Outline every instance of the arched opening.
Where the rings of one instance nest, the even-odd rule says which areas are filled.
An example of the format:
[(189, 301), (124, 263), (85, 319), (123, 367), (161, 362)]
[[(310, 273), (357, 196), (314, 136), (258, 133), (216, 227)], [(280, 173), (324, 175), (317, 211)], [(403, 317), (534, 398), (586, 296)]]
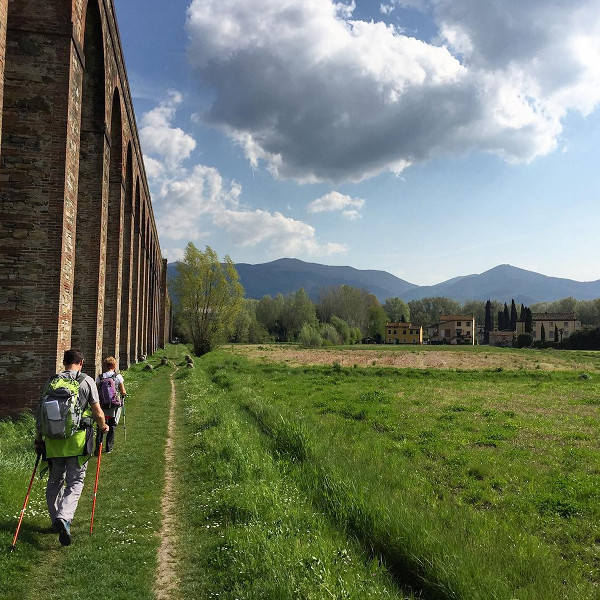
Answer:
[(138, 329), (138, 356), (146, 355), (146, 323), (145, 314), (147, 302), (147, 231), (146, 224), (147, 218), (145, 200), (142, 198), (141, 203), (140, 218), (141, 240), (139, 262), (139, 306)]
[(151, 266), (150, 247), (151, 241), (149, 233), (149, 219), (148, 208), (145, 203), (144, 226), (144, 248), (143, 255), (144, 259), (143, 268), (144, 279), (143, 298), (142, 329), (142, 342), (143, 354), (147, 355), (150, 351), (149, 344), (149, 323), (148, 314), (150, 303), (150, 270)]
[(133, 291), (132, 278), (133, 268), (134, 218), (134, 199), (132, 158), (131, 141), (127, 147), (124, 187), (124, 208), (123, 231), (121, 311), (120, 320), (120, 366), (123, 370), (131, 364), (131, 316), (133, 312)]
[(136, 183), (134, 212), (133, 239), (132, 282), (131, 324), (131, 346), (133, 353), (132, 360), (136, 363), (139, 359), (139, 323), (140, 301), (140, 270), (142, 245), (141, 236), (141, 206), (140, 181), (138, 176)]
[(113, 355), (119, 363), (119, 345), (121, 302), (121, 292), (123, 240), (123, 174), (122, 127), (121, 108), (119, 91), (114, 91), (111, 114), (109, 179), (108, 194), (108, 212), (106, 226), (106, 265), (105, 290), (103, 340), (102, 344), (104, 356)]
[(82, 87), (80, 145), (76, 232), (73, 307), (71, 344), (81, 349), (88, 362), (99, 368), (101, 360), (101, 349), (103, 318), (105, 257), (101, 251), (102, 245), (103, 189), (104, 157), (107, 150), (105, 142), (105, 74), (103, 36), (101, 17), (97, 0), (90, 0), (87, 7), (84, 36), (84, 49), (85, 67)]

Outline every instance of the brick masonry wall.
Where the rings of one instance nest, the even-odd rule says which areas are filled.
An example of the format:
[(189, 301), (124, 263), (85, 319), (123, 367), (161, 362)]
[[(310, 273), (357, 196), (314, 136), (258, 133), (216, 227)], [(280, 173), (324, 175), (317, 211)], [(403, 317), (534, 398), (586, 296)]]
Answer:
[[(43, 12), (33, 3), (0, 1), (0, 87), (4, 96), (0, 127), (0, 374), (3, 384), (0, 399), (0, 415), (18, 412), (37, 403), (43, 381), (60, 367), (64, 350), (73, 345), (81, 346), (86, 357), (85, 371), (93, 375), (100, 371), (101, 358), (109, 353), (118, 357), (123, 368), (138, 358), (141, 345), (148, 354), (168, 340), (157, 331), (157, 315), (168, 299), (162, 298), (155, 283), (161, 280), (163, 266), (119, 38), (111, 0), (45, 1)], [(116, 96), (120, 116), (116, 118), (113, 100)], [(134, 217), (143, 213), (145, 228)], [(110, 131), (116, 122), (119, 131)], [(130, 149), (125, 162), (124, 149)]]
[(0, 0), (0, 146), (1, 144), (2, 120), (3, 94), (4, 73), (5, 67), (6, 34), (8, 13), (8, 0)]

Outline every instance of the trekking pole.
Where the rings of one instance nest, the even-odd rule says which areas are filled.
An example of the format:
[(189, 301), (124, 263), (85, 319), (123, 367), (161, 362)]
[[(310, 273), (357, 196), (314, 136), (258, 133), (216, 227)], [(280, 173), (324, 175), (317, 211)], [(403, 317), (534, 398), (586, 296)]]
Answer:
[(104, 432), (97, 431), (97, 435), (99, 440), (99, 447), (97, 464), (96, 473), (95, 483), (93, 495), (93, 502), (91, 518), (90, 530), (90, 534), (94, 533), (93, 532), (94, 518), (96, 503), (97, 490), (99, 477), (100, 467), (102, 452), (103, 438)]
[(125, 397), (123, 397), (122, 402), (123, 419), (124, 439), (125, 445), (126, 443), (126, 414), (125, 401)]
[(23, 506), (21, 511), (19, 520), (15, 535), (13, 540), (11, 548), (11, 553), (15, 548), (15, 547), (20, 530), (24, 515), (29, 499), (30, 494), (34, 480), (37, 469), (42, 455), (42, 453), (38, 451), (36, 461), (27, 492)]

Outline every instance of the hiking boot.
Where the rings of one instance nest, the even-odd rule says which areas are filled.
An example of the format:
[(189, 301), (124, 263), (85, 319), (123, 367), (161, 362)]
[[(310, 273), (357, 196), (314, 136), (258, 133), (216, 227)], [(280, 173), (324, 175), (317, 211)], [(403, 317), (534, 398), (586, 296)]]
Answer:
[(71, 544), (70, 524), (63, 519), (57, 518), (54, 523), (54, 527), (56, 528), (59, 533), (59, 541), (63, 546), (67, 546)]

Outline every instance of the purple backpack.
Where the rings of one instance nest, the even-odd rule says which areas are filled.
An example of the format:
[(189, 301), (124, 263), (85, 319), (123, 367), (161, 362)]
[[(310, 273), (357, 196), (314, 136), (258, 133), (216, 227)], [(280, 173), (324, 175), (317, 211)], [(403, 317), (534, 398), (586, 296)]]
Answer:
[(100, 406), (104, 409), (109, 409), (121, 406), (121, 403), (117, 389), (116, 374), (106, 377), (101, 376), (101, 381), (99, 387)]

